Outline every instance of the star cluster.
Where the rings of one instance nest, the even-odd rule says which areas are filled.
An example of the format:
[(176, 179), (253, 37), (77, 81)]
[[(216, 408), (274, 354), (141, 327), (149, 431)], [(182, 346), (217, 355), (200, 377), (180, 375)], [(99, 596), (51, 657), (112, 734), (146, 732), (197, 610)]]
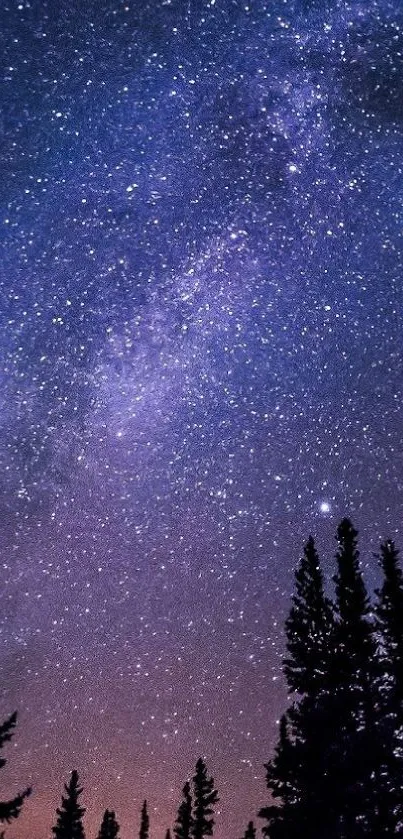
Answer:
[(216, 837), (240, 835), (266, 799), (263, 764), (270, 756), (286, 694), (281, 672), (283, 626), (301, 546), (311, 531), (316, 535), (330, 574), (335, 523), (347, 513), (361, 531), (369, 585), (377, 575), (372, 553), (381, 537), (402, 538), (402, 357), (403, 11), (397, 0), (250, 0), (4, 0), (2, 8), (0, 286), (0, 529), (2, 710), (19, 709), (20, 720), (4, 783), (12, 790), (31, 782), (35, 790), (14, 830), (21, 838), (49, 833), (63, 783), (76, 766), (84, 783), (88, 834), (96, 835), (104, 808), (115, 808), (124, 839), (137, 831), (141, 802), (148, 798), (155, 838), (172, 823), (183, 783), (201, 753), (214, 776), (221, 798)]

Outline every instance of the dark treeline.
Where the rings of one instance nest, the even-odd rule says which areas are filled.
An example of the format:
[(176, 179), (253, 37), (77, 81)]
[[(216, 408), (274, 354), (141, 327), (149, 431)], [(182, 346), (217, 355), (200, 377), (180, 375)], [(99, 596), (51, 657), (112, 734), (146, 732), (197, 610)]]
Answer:
[[(370, 600), (360, 567), (356, 532), (350, 520), (344, 518), (337, 530), (337, 549), (333, 599), (329, 596), (313, 538), (309, 538), (296, 574), (296, 587), (290, 612), (285, 625), (287, 654), (282, 663), (289, 692), (289, 706), (280, 721), (278, 740), (273, 757), (266, 765), (266, 781), (272, 801), (260, 810), (259, 815), (264, 821), (263, 834), (269, 839), (360, 839), (403, 836), (403, 577), (394, 543), (388, 540), (381, 545), (378, 560), (382, 573), (381, 585)], [(194, 776), (184, 784), (174, 826), (166, 830), (165, 839), (202, 839), (213, 835), (215, 805), (219, 800), (213, 777), (209, 777), (205, 762), (200, 758), (196, 764)], [(83, 818), (85, 811), (79, 800), (83, 791), (75, 769), (64, 789), (53, 829), (53, 839), (84, 839)], [(27, 789), (12, 800), (0, 803), (0, 823), (8, 822), (18, 817), (25, 799), (32, 790)], [(106, 809), (96, 839), (120, 839), (119, 827), (114, 810)], [(149, 839), (150, 825), (147, 800), (139, 813), (138, 839)], [(0, 726), (0, 751), (13, 734), (17, 718), (15, 713)], [(256, 839), (256, 829), (253, 821), (249, 821), (242, 839)], [(0, 769), (6, 760), (0, 759)]]

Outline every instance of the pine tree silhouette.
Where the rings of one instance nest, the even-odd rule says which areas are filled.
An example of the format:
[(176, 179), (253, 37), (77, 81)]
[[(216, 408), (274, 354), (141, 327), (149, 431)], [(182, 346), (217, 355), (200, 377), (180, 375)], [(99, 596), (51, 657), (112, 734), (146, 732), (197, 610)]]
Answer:
[(254, 822), (253, 821), (249, 821), (247, 828), (242, 839), (256, 839), (256, 830), (254, 826)]
[(171, 833), (169, 828), (168, 828), (165, 835), (165, 839), (171, 839)]
[(266, 781), (275, 802), (258, 813), (269, 822), (262, 830), (271, 839), (297, 839), (301, 835), (310, 839), (364, 839), (380, 839), (383, 824), (378, 792), (381, 769), (381, 758), (377, 679), (377, 652), (369, 599), (360, 570), (356, 531), (349, 519), (344, 519), (337, 528), (337, 572), (334, 577), (336, 597), (333, 605), (324, 594), (323, 579), (313, 539), (308, 540), (300, 567), (296, 573), (296, 593), (286, 627), (288, 656), (284, 661), (284, 669), (289, 687), (294, 699), (281, 723), (279, 740), (274, 758), (266, 766)]
[[(24, 801), (31, 793), (31, 788), (27, 788), (24, 792), (18, 794), (15, 798), (5, 802), (0, 802), (0, 822), (4, 822), (8, 823), (19, 816)], [(0, 725), (0, 750), (3, 748), (4, 744), (12, 739), (17, 720), (17, 713), (15, 712)], [(4, 767), (6, 763), (5, 758), (0, 758), (0, 768)]]
[(331, 639), (334, 626), (332, 605), (324, 593), (322, 573), (314, 541), (311, 535), (304, 549), (304, 555), (300, 565), (295, 574), (296, 584), (296, 592), (292, 597), (293, 604), (286, 623), (287, 649), (290, 656), (284, 660), (284, 670), (290, 690), (302, 694), (316, 695), (321, 689), (328, 678), (329, 660), (331, 653)]
[(56, 825), (51, 829), (54, 835), (54, 839), (85, 839), (82, 818), (86, 809), (80, 806), (78, 800), (83, 790), (79, 785), (77, 770), (72, 770), (71, 777), (69, 783), (64, 785), (66, 796), (62, 795), (62, 800), (61, 807), (56, 810), (58, 818)]
[(213, 834), (214, 820), (214, 806), (219, 800), (217, 791), (214, 787), (214, 778), (207, 778), (207, 770), (202, 758), (199, 758), (196, 764), (196, 771), (193, 778), (194, 790), (194, 804), (193, 815), (192, 836), (196, 839), (203, 839), (204, 836), (210, 836)]
[(149, 819), (147, 807), (147, 800), (144, 800), (141, 812), (141, 819), (139, 835), (139, 839), (148, 839), (149, 835)]
[(98, 835), (98, 839), (117, 839), (119, 832), (119, 825), (116, 820), (115, 812), (107, 809), (104, 813), (103, 819), (101, 825)]
[(339, 839), (354, 839), (368, 834), (375, 803), (375, 793), (373, 773), (378, 761), (378, 733), (375, 710), (377, 702), (376, 689), (376, 644), (373, 625), (370, 619), (370, 603), (360, 569), (357, 545), (357, 532), (349, 519), (343, 519), (337, 530), (338, 549), (337, 554), (338, 571), (334, 577), (336, 597), (335, 604), (337, 618), (335, 634), (335, 654), (333, 660), (333, 723), (338, 733), (333, 749), (333, 769), (332, 778), (334, 799), (338, 801), (340, 818), (338, 832)]
[(177, 818), (173, 830), (176, 839), (189, 839), (192, 834), (193, 827), (192, 806), (192, 797), (190, 791), (190, 784), (188, 780), (183, 787), (183, 799), (178, 809)]
[(403, 574), (398, 564), (399, 552), (392, 541), (388, 540), (381, 544), (379, 561), (383, 574), (383, 585), (375, 591), (377, 599), (375, 605), (376, 627), (380, 637), (379, 652), (379, 692), (380, 696), (378, 728), (382, 746), (377, 773), (377, 788), (378, 814), (383, 836), (394, 836), (403, 822), (403, 802), (400, 793), (403, 775), (403, 578)]

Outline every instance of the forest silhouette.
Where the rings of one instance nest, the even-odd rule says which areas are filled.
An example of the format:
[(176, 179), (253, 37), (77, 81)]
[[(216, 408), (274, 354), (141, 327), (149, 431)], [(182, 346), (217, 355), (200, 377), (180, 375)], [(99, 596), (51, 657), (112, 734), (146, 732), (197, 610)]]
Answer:
[[(326, 592), (328, 588), (313, 538), (309, 536), (295, 578), (295, 590), (290, 611), (285, 623), (286, 647), (283, 669), (288, 689), (289, 706), (280, 720), (278, 741), (272, 757), (265, 766), (270, 802), (257, 813), (263, 821), (262, 832), (267, 839), (373, 839), (403, 835), (403, 576), (399, 563), (399, 552), (391, 539), (382, 543), (378, 557), (382, 578), (373, 598), (369, 597), (360, 565), (356, 530), (346, 517), (338, 526), (333, 600)], [(174, 826), (167, 829), (165, 839), (202, 839), (213, 835), (215, 807), (219, 800), (213, 777), (209, 776), (204, 759), (198, 758), (192, 779), (185, 782)], [(73, 770), (64, 790), (52, 830), (53, 839), (85, 839), (83, 821), (85, 809), (80, 802), (82, 791), (77, 770)], [(0, 822), (7, 823), (18, 818), (25, 800), (32, 792), (28, 788), (13, 799), (0, 803)], [(119, 825), (114, 811), (106, 809), (103, 815), (97, 839), (119, 839)], [(0, 727), (0, 750), (13, 737), (16, 721), (15, 712)], [(149, 839), (151, 827), (146, 799), (139, 815), (139, 839)], [(256, 839), (256, 824), (249, 820), (242, 839)], [(0, 769), (7, 762), (0, 757)]]

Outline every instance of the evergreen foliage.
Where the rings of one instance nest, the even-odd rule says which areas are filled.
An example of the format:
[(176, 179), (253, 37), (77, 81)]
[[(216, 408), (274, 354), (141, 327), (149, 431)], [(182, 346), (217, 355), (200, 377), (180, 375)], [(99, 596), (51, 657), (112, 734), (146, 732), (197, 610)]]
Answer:
[(192, 798), (190, 790), (190, 784), (188, 780), (183, 787), (183, 800), (179, 806), (176, 820), (173, 831), (176, 839), (190, 839), (193, 829), (192, 804)]
[(83, 790), (79, 785), (78, 774), (76, 770), (72, 770), (71, 777), (69, 783), (64, 786), (66, 795), (62, 795), (62, 800), (61, 807), (56, 810), (58, 818), (56, 825), (51, 829), (54, 835), (54, 839), (84, 839), (84, 831), (82, 821), (83, 816), (85, 812), (85, 808), (81, 807), (78, 800)]
[[(274, 802), (258, 814), (267, 821), (262, 832), (270, 839), (292, 839), (301, 835), (309, 839), (378, 839), (382, 836), (400, 835), (391, 831), (397, 828), (397, 805), (392, 796), (384, 797), (389, 788), (397, 788), (397, 775), (391, 780), (396, 761), (393, 755), (393, 736), (385, 737), (386, 730), (382, 720), (382, 690), (385, 697), (385, 675), (388, 670), (389, 684), (397, 682), (397, 673), (391, 676), (390, 660), (401, 649), (403, 663), (403, 632), (399, 635), (398, 608), (403, 631), (403, 578), (398, 568), (394, 546), (388, 543), (381, 547), (385, 582), (379, 597), (377, 626), (380, 633), (389, 635), (383, 643), (384, 670), (380, 676), (379, 651), (370, 602), (360, 568), (356, 531), (349, 519), (343, 519), (337, 530), (337, 571), (334, 577), (335, 599), (334, 604), (325, 596), (323, 577), (313, 538), (308, 539), (300, 566), (296, 573), (296, 591), (286, 626), (288, 656), (284, 661), (284, 671), (293, 701), (281, 721), (278, 744), (273, 758), (266, 766), (266, 780)], [(391, 601), (395, 604), (395, 617), (391, 618)], [(384, 628), (390, 619), (390, 632)], [(390, 686), (389, 699), (394, 695)]]
[[(10, 823), (14, 819), (18, 817), (25, 799), (31, 794), (31, 788), (28, 788), (9, 801), (0, 802), (0, 822)], [(15, 712), (0, 725), (0, 751), (4, 745), (13, 738), (17, 720), (17, 713)], [(6, 763), (6, 759), (0, 757), (0, 768), (4, 767)]]
[(243, 839), (256, 839), (256, 828), (254, 827), (254, 823), (253, 821), (249, 821), (248, 825), (244, 834)]
[(287, 649), (290, 656), (284, 660), (284, 669), (289, 689), (300, 694), (316, 695), (324, 685), (327, 677), (331, 650), (331, 638), (333, 630), (333, 612), (331, 603), (324, 593), (323, 576), (313, 538), (310, 536), (304, 550), (304, 555), (300, 565), (295, 574), (296, 584), (296, 593), (292, 596), (293, 604), (286, 625)]
[(219, 800), (218, 793), (214, 786), (214, 779), (207, 776), (207, 769), (201, 757), (196, 764), (196, 770), (193, 778), (194, 790), (194, 804), (193, 813), (192, 836), (196, 839), (202, 839), (213, 834), (214, 820), (214, 806)]
[(148, 839), (149, 835), (149, 818), (147, 806), (147, 800), (144, 800), (142, 807), (141, 814), (141, 818), (139, 835), (139, 839)]
[(107, 809), (104, 814), (99, 833), (98, 834), (98, 839), (117, 839), (119, 832), (119, 825), (116, 819), (115, 812)]

